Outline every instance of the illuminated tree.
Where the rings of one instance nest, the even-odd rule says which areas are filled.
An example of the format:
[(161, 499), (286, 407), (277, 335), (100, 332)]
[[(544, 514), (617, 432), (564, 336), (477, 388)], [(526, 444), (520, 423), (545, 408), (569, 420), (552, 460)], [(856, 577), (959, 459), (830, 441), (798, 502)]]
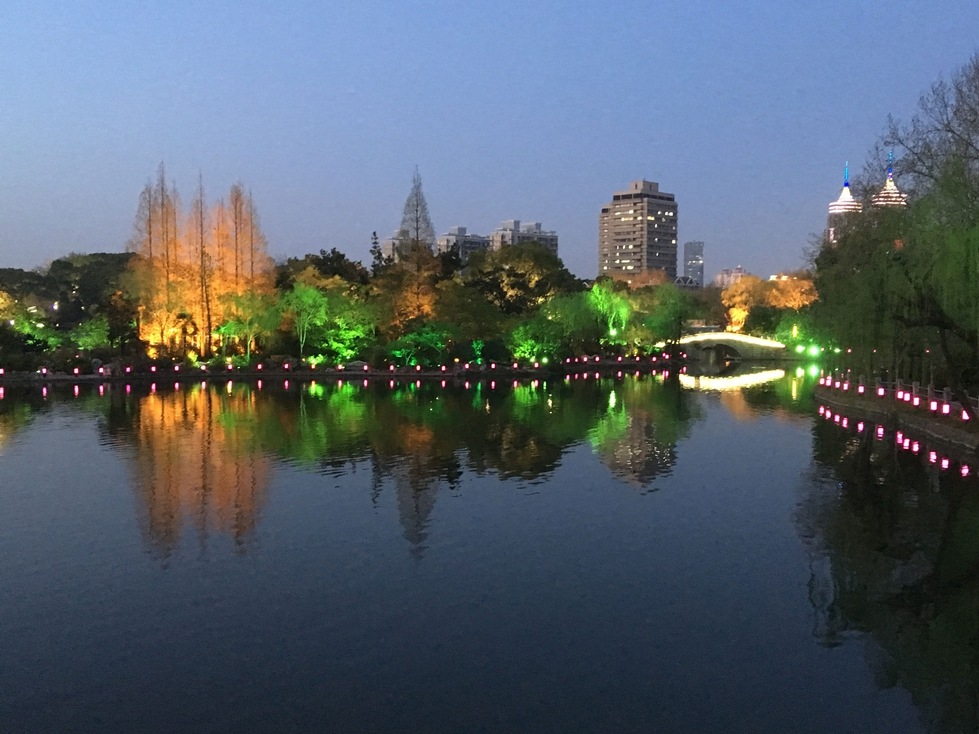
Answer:
[[(598, 310), (592, 298), (592, 290), (573, 293), (564, 293), (556, 295), (541, 306), (540, 315), (558, 329), (560, 334), (560, 345), (551, 352), (555, 356), (565, 353), (595, 352), (600, 346), (601, 340), (608, 337), (608, 321)], [(550, 338), (550, 331), (544, 330), (547, 335), (545, 340)], [(543, 330), (539, 328), (530, 332)]]
[(731, 328), (734, 332), (741, 330), (752, 308), (765, 302), (766, 298), (764, 282), (759, 278), (751, 275), (746, 275), (724, 290), (721, 295), (722, 302), (729, 310), (729, 319)]
[[(167, 187), (162, 164), (155, 185), (148, 184), (140, 196), (133, 236), (128, 248), (138, 256), (133, 260), (126, 290), (138, 307), (139, 336), (150, 345), (152, 354), (173, 354), (192, 347), (199, 354), (207, 356), (213, 352), (214, 327), (235, 319), (223, 311), (230, 297), (250, 293), (271, 294), (273, 287), (273, 264), (266, 252), (266, 244), (251, 195), (245, 196), (240, 183), (232, 187), (227, 207), (222, 201), (210, 208), (206, 202), (201, 176), (189, 214), (181, 217), (175, 185)], [(178, 220), (185, 224), (181, 231), (177, 226)]]
[(80, 324), (70, 331), (69, 336), (70, 341), (82, 350), (91, 350), (110, 347), (109, 324), (106, 316), (97, 316)]
[(608, 279), (600, 279), (593, 286), (589, 294), (591, 303), (600, 316), (604, 319), (607, 330), (606, 334), (614, 340), (627, 326), (632, 309), (628, 299), (621, 290), (616, 288), (616, 283)]
[(480, 290), (488, 300), (506, 314), (521, 314), (537, 308), (559, 293), (568, 293), (582, 290), (582, 283), (567, 270), (559, 257), (547, 248), (537, 243), (527, 243), (502, 247), (500, 250), (475, 253), (469, 259), (463, 281), (467, 284)]
[(293, 330), (299, 342), (300, 358), (304, 357), (306, 343), (313, 331), (326, 323), (328, 314), (327, 309), (328, 304), (326, 296), (316, 287), (297, 282), (292, 290), (282, 295), (282, 303), (284, 311), (291, 322)]
[(542, 313), (537, 313), (513, 329), (508, 338), (508, 346), (514, 359), (521, 361), (538, 361), (545, 358), (550, 359), (558, 357), (564, 335), (561, 326), (554, 321), (549, 319)]
[(203, 356), (210, 357), (212, 352), (212, 283), (213, 259), (210, 250), (212, 245), (207, 224), (207, 211), (202, 176), (199, 175), (198, 189), (191, 206), (192, 212), (191, 226), (197, 270), (195, 280), (199, 290), (199, 313), (202, 317), (203, 329), (200, 333), (199, 349)]
[(232, 339), (243, 345), (246, 358), (250, 360), (252, 352), (252, 347), (256, 340), (275, 331), (282, 318), (275, 300), (271, 295), (255, 292), (224, 295), (224, 303), (227, 320), (218, 328), (218, 332), (225, 340)]
[(241, 183), (235, 183), (231, 188), (229, 195), (229, 208), (230, 229), (229, 236), (231, 253), (232, 266), (229, 270), (232, 277), (233, 288), (237, 292), (245, 275), (243, 259), (249, 235), (248, 211), (250, 207), (250, 197), (246, 197)]
[(388, 350), (393, 357), (405, 365), (422, 364), (434, 364), (445, 356), (450, 336), (448, 328), (444, 325), (434, 324), (424, 324), (418, 328), (406, 333), (388, 346)]
[(811, 279), (795, 277), (774, 282), (766, 295), (767, 304), (774, 308), (797, 311), (812, 304), (818, 297), (815, 287)]
[(402, 252), (395, 264), (384, 269), (373, 281), (372, 288), (376, 298), (386, 316), (385, 321), (390, 332), (396, 334), (409, 330), (414, 323), (427, 321), (434, 318), (437, 292), (436, 288), (441, 272), (440, 263), (431, 251), (423, 246)]

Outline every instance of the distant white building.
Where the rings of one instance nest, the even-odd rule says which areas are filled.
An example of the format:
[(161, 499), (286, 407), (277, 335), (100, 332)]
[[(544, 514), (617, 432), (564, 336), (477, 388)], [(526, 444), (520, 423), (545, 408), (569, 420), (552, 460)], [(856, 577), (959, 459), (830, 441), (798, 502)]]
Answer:
[(381, 252), (383, 256), (397, 262), (398, 256), (399, 233), (396, 230), (389, 238), (382, 240), (379, 244)]
[(714, 285), (723, 289), (731, 286), (750, 274), (740, 265), (732, 269), (722, 269), (720, 273), (716, 275), (713, 281)]
[(543, 230), (541, 222), (528, 222), (522, 224), (520, 220), (506, 220), (495, 230), (489, 236), (489, 248), (496, 251), (506, 246), (531, 242), (537, 242), (544, 246), (556, 255), (558, 251), (558, 234), (554, 231)]
[(490, 237), (469, 233), (466, 227), (451, 227), (448, 232), (437, 239), (437, 253), (446, 253), (456, 248), (462, 262), (466, 262), (473, 253), (487, 250), (490, 246)]

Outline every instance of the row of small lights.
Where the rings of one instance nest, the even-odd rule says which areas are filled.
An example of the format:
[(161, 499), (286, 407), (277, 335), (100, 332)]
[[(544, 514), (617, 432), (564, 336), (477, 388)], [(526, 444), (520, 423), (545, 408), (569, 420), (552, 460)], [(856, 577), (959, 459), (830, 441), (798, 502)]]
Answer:
[[(590, 357), (582, 357), (566, 358), (565, 363), (570, 364), (574, 363), (601, 362), (600, 356)], [(547, 357), (533, 362), (532, 369), (539, 369), (549, 363)], [(48, 367), (43, 367), (36, 371), (44, 377), (52, 374)], [(226, 371), (239, 371), (246, 368), (239, 368), (228, 362), (226, 366)], [(98, 375), (103, 376), (107, 374), (105, 367), (100, 367), (96, 370)], [(182, 365), (176, 364), (171, 367), (173, 372), (177, 373), (181, 371)], [(159, 371), (158, 365), (151, 365), (149, 369), (150, 373), (154, 374)], [(347, 368), (343, 363), (335, 366), (335, 371), (343, 371)], [(72, 376), (80, 376), (80, 367), (73, 367)], [(471, 363), (467, 362), (462, 364), (464, 371), (469, 371), (472, 367)], [(513, 370), (521, 370), (521, 365), (517, 362), (513, 362), (511, 366)], [(281, 368), (288, 372), (292, 367), (291, 363), (284, 363)], [(125, 366), (125, 374), (133, 374), (133, 366)], [(209, 371), (207, 365), (199, 365), (199, 371), (204, 372)], [(263, 371), (264, 364), (260, 363), (255, 366), (256, 371)], [(447, 372), (448, 366), (444, 364), (439, 366), (439, 371)], [(394, 365), (389, 365), (388, 372), (395, 372), (398, 368)], [(421, 372), (424, 368), (420, 365), (414, 365), (415, 372)], [(490, 365), (490, 370), (496, 370), (498, 365), (493, 361)], [(370, 372), (370, 366), (366, 364), (362, 368), (364, 372)], [(663, 354), (662, 357), (665, 361), (670, 359), (670, 354)], [(5, 369), (0, 367), (0, 377), (5, 376)], [(649, 360), (653, 363), (657, 362), (657, 356), (652, 356)], [(616, 362), (621, 363), (625, 360), (620, 355)], [(310, 364), (308, 369), (315, 370), (317, 365)], [(641, 362), (641, 357), (635, 357), (635, 362)], [(523, 369), (530, 369), (529, 363)], [(680, 356), (685, 357), (685, 353)]]
[[(921, 451), (922, 445), (920, 441), (912, 439), (900, 431), (895, 431), (895, 443), (902, 449), (918, 455)], [(829, 408), (825, 406), (819, 406), (819, 415), (825, 419), (833, 422), (844, 429), (849, 429), (850, 423), (848, 418), (839, 413), (835, 413)], [(936, 451), (929, 449), (928, 456), (929, 463), (937, 465), (944, 471), (951, 467), (951, 460), (947, 457), (940, 457)], [(886, 435), (884, 425), (876, 424), (874, 434), (877, 440), (882, 441)], [(963, 477), (968, 477), (971, 472), (969, 465), (964, 463), (960, 465), (959, 473)], [(857, 433), (862, 433), (866, 430), (867, 426), (863, 421), (858, 421), (855, 426)]]
[[(819, 384), (828, 388), (849, 391), (852, 384), (847, 380), (843, 380), (829, 376), (819, 378)], [(921, 397), (907, 390), (896, 390), (895, 399), (909, 404), (913, 407), (920, 407), (923, 403)], [(932, 412), (938, 412), (944, 415), (951, 415), (951, 404), (947, 402), (933, 399), (928, 402), (928, 409)], [(879, 385), (876, 389), (876, 396), (880, 398), (886, 397), (887, 388)], [(856, 393), (860, 395), (866, 394), (867, 388), (861, 383), (856, 385)], [(970, 418), (966, 410), (961, 409), (961, 421), (969, 421)]]
[[(588, 380), (590, 376), (589, 372), (566, 374), (564, 378), (566, 382), (579, 379)], [(626, 376), (640, 377), (642, 373), (637, 370), (634, 374), (626, 373), (620, 370), (616, 374), (616, 378), (620, 379)], [(546, 381), (535, 379), (530, 382), (531, 388), (539, 388), (542, 384), (546, 387)], [(338, 379), (336, 383), (337, 387), (341, 387), (345, 384), (355, 384), (356, 380), (348, 380)], [(99, 383), (98, 388), (99, 397), (105, 396), (106, 383)], [(73, 394), (76, 398), (80, 397), (80, 384), (73, 384)], [(228, 394), (232, 394), (234, 381), (230, 380), (225, 384)], [(157, 382), (150, 384), (149, 394), (156, 394), (158, 390)], [(49, 391), (48, 385), (44, 385), (41, 389), (42, 397), (47, 398)], [(400, 381), (390, 379), (387, 384), (392, 389), (399, 385)], [(264, 386), (264, 380), (260, 379), (255, 382), (257, 390), (262, 390)], [(173, 383), (173, 391), (180, 391), (182, 383), (178, 381)], [(126, 395), (131, 395), (132, 385), (127, 383), (124, 387)], [(420, 379), (408, 383), (420, 388), (423, 384)], [(5, 387), (0, 385), (0, 400), (5, 399)], [(290, 380), (285, 379), (282, 384), (284, 389), (289, 389), (291, 384)], [(463, 384), (466, 390), (472, 389), (473, 383), (467, 380)], [(489, 383), (490, 389), (497, 389), (497, 381), (492, 379)], [(361, 383), (366, 389), (372, 383), (367, 379), (363, 379)], [(512, 380), (512, 388), (520, 387), (520, 380)], [(445, 389), (448, 385), (448, 381), (442, 379), (439, 386)], [(598, 372), (594, 372), (594, 379), (599, 380), (603, 376)], [(669, 377), (670, 371), (663, 371), (662, 375), (664, 379)], [(208, 385), (208, 381), (201, 381), (200, 386), (205, 389)], [(309, 382), (310, 387), (318, 385), (317, 381), (313, 380)], [(657, 372), (653, 371), (651, 376), (656, 376)], [(683, 368), (680, 372), (685, 372), (687, 368)]]

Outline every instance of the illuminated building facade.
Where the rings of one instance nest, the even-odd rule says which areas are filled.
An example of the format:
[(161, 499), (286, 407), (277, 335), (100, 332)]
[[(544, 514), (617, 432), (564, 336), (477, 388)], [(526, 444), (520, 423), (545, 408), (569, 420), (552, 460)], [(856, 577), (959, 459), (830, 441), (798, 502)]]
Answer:
[(601, 209), (599, 221), (599, 243), (598, 274), (631, 282), (633, 278), (657, 270), (663, 271), (670, 283), (677, 277), (677, 204), (673, 194), (659, 191), (659, 183), (643, 180), (632, 182), (627, 190), (614, 193), (611, 202)]
[(829, 204), (827, 223), (827, 240), (831, 243), (837, 243), (841, 231), (849, 217), (862, 211), (862, 204), (853, 197), (850, 188), (848, 162), (844, 170), (844, 181), (842, 190), (838, 198)]
[(872, 197), (872, 205), (876, 207), (903, 207), (907, 206), (907, 196), (898, 189), (893, 179), (893, 150), (888, 155), (888, 162), (887, 173), (885, 183), (881, 190)]
[[(834, 244), (838, 241), (842, 230), (850, 217), (861, 212), (863, 208), (862, 204), (854, 198), (850, 190), (848, 168), (848, 163), (844, 170), (844, 186), (838, 198), (829, 204), (826, 236), (829, 243)], [(893, 151), (888, 156), (887, 174), (884, 185), (871, 199), (871, 206), (882, 208), (907, 206), (907, 196), (899, 190), (894, 180), (893, 167)]]

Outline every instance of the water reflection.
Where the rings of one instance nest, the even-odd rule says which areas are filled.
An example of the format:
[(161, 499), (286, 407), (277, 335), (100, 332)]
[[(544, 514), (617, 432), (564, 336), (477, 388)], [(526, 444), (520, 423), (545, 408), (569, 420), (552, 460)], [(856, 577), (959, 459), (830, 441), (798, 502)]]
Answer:
[(677, 460), (676, 445), (689, 433), (691, 425), (700, 414), (699, 408), (675, 380), (660, 384), (650, 381), (628, 380), (613, 387), (609, 392), (607, 409), (589, 432), (591, 444), (603, 462), (614, 475), (641, 489), (652, 489), (652, 482), (656, 477), (669, 475)]
[(928, 729), (937, 732), (971, 732), (979, 729), (979, 552), (979, 481), (956, 471), (946, 471), (900, 449), (893, 440), (879, 440), (877, 432), (848, 430), (822, 419), (814, 424), (814, 463), (807, 479), (796, 521), (810, 549), (811, 567), (809, 593), (814, 612), (814, 634), (823, 646), (838, 646), (855, 634), (870, 636), (869, 661), (881, 688), (902, 687), (910, 692)]
[(155, 392), (133, 401), (114, 399), (110, 401), (109, 428), (120, 447), (128, 450), (132, 458), (133, 487), (138, 497), (140, 527), (148, 541), (165, 557), (177, 546), (184, 526), (192, 528), (200, 544), (206, 546), (210, 533), (217, 532), (230, 536), (239, 550), (244, 548), (255, 527), (268, 485), (271, 463), (268, 457), (256, 451), (255, 428), (259, 422), (256, 393), (247, 387), (229, 395), (204, 386), (195, 386), (165, 395)]
[[(459, 491), (466, 473), (536, 485), (549, 491), (561, 489), (549, 482), (568, 450), (588, 444), (612, 475), (642, 492), (653, 491), (656, 478), (670, 475), (678, 461), (678, 447), (701, 416), (702, 407), (695, 394), (675, 376), (628, 375), (618, 379), (570, 379), (517, 384), (475, 383), (461, 387), (436, 383), (279, 383), (273, 388), (260, 383), (125, 385), (53, 385), (42, 392), (28, 386), (0, 401), (0, 445), (47, 406), (65, 403), (98, 417), (104, 444), (128, 458), (140, 529), (151, 550), (165, 560), (186, 540), (205, 550), (214, 535), (229, 538), (239, 552), (245, 551), (254, 537), (276, 462), (336, 477), (358, 470), (369, 472), (372, 501), (376, 504), (385, 492), (394, 492), (404, 537), (416, 555), (422, 556), (440, 490)], [(733, 414), (745, 418), (797, 398), (797, 386), (786, 378), (746, 390), (718, 393)]]
[(441, 488), (456, 490), (466, 472), (544, 486), (572, 447), (588, 443), (613, 475), (645, 491), (657, 476), (668, 475), (677, 460), (677, 447), (700, 413), (694, 399), (675, 379), (630, 376), (617, 380), (559, 380), (500, 386), (478, 382), (465, 388), (429, 383), (388, 384), (312, 383), (271, 388), (242, 383), (208, 384), (52, 386), (39, 396), (34, 388), (0, 402), (0, 444), (50, 404), (63, 403), (97, 416), (105, 445), (129, 458), (140, 528), (149, 546), (164, 559), (186, 538), (205, 548), (214, 533), (231, 538), (239, 551), (246, 549), (256, 527), (276, 461), (331, 476), (362, 468), (370, 472), (373, 502), (387, 491), (394, 491), (404, 536), (418, 555), (424, 550), (427, 528)]

